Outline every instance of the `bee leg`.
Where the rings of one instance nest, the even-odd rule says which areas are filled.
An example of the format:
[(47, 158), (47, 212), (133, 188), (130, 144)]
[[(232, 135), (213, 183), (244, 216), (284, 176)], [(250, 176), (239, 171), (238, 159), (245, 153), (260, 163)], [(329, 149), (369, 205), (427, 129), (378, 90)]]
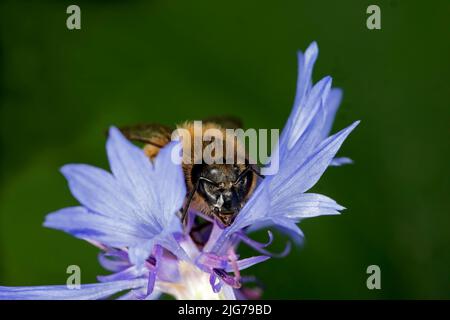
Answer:
[(187, 221), (187, 213), (190, 205), (192, 201), (194, 195), (198, 188), (200, 183), (201, 177), (200, 177), (198, 181), (195, 184), (194, 188), (189, 192), (185, 206), (182, 211), (181, 218), (182, 222), (186, 225)]
[(266, 177), (260, 173), (259, 167), (256, 166), (252, 164), (249, 164), (247, 168), (253, 172), (258, 176), (263, 179)]

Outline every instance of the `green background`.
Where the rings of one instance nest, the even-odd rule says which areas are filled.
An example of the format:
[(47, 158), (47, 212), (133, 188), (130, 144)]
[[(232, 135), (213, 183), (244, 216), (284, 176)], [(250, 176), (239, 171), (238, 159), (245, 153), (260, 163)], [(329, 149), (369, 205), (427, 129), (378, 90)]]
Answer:
[[(248, 128), (282, 128), (294, 98), (297, 67), (296, 50), (304, 50), (312, 40), (318, 41), (320, 53), (314, 74), (314, 81), (331, 74), (335, 85), (344, 89), (344, 99), (333, 130), (341, 128), (358, 119), (363, 121), (339, 152), (354, 159), (355, 165), (329, 169), (314, 190), (332, 197), (348, 208), (343, 215), (306, 220), (301, 225), (306, 237), (304, 246), (283, 259), (274, 259), (248, 270), (266, 284), (264, 298), (450, 298), (449, 121), (449, 86), (450, 56), (449, 27), (450, 2), (446, 0), (429, 2), (409, 1), (354, 1), (77, 1), (82, 13), (82, 30), (70, 31), (65, 26), (67, 1), (3, 1), (0, 7), (1, 40), (0, 73), (1, 124), (0, 245), (0, 285), (64, 284), (66, 280), (66, 267), (73, 263), (81, 266), (83, 283), (94, 282), (96, 275), (105, 273), (96, 261), (97, 249), (60, 231), (46, 229), (41, 226), (46, 213), (75, 203), (58, 168), (66, 163), (83, 162), (107, 168), (104, 131), (110, 124), (121, 125), (149, 121), (167, 124), (224, 113), (240, 116)], [(382, 30), (366, 29), (366, 8), (370, 3), (381, 6)], [(370, 291), (366, 287), (366, 267), (373, 264), (380, 265), (382, 289)], [(274, 249), (279, 249), (285, 240), (279, 237)]]

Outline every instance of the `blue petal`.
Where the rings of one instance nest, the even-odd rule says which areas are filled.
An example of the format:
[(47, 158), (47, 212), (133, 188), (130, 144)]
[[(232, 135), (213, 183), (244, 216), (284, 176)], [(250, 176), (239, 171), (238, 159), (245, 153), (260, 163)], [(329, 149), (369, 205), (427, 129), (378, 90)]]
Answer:
[(143, 288), (139, 289), (131, 290), (130, 291), (123, 295), (117, 298), (117, 300), (157, 300), (163, 294), (159, 291), (153, 290), (153, 292), (149, 295), (147, 295), (147, 288), (141, 289)]
[[(135, 266), (131, 266), (124, 270), (109, 275), (101, 276), (97, 276), (97, 280), (100, 282), (111, 282), (124, 280), (135, 279), (143, 275), (143, 272), (140, 270)], [(147, 272), (148, 274), (148, 270), (146, 270)]]
[(142, 150), (134, 145), (123, 136), (117, 128), (111, 127), (109, 131), (109, 137), (107, 141), (107, 152), (111, 170), (114, 176), (124, 188), (134, 195), (136, 202), (146, 210), (151, 209), (151, 205), (158, 203), (158, 197), (154, 186), (155, 180), (155, 176), (152, 163)]
[[(279, 194), (285, 192), (290, 188), (294, 188), (302, 192), (309, 190), (317, 182), (331, 162), (335, 155), (346, 138), (359, 123), (358, 120), (351, 125), (332, 136), (331, 136), (318, 145), (315, 150), (302, 165), (302, 166), (294, 171), (288, 173), (288, 179), (278, 179), (275, 175), (271, 187), (272, 193)], [(283, 164), (280, 164), (280, 170), (284, 170)]]
[[(280, 153), (286, 156), (285, 149), (291, 149), (298, 140), (308, 128), (312, 126), (309, 130), (313, 129), (308, 138), (300, 144), (297, 143), (297, 149), (299, 149), (296, 155), (300, 155), (305, 154), (327, 137), (330, 132), (336, 112), (342, 99), (342, 91), (339, 89), (330, 89), (331, 85), (331, 77), (326, 77), (313, 86), (311, 78), (314, 65), (317, 58), (318, 52), (317, 44), (314, 41), (308, 48), (303, 56), (300, 51), (298, 55), (298, 72), (297, 91), (293, 109), (280, 137)], [(319, 120), (313, 118), (324, 118)], [(311, 124), (315, 121), (314, 125)]]
[(165, 231), (169, 230), (173, 232), (182, 231), (182, 227), (180, 219), (174, 214), (179, 211), (182, 206), (186, 193), (186, 189), (184, 175), (180, 164), (175, 163), (172, 158), (172, 154), (173, 150), (177, 150), (177, 146), (180, 142), (172, 142), (160, 150), (155, 160), (155, 166), (156, 180), (154, 181), (155, 187), (158, 193), (159, 203), (159, 210), (157, 217), (159, 222), (163, 226)]
[(298, 72), (297, 89), (293, 112), (292, 114), (295, 114), (295, 111), (298, 109), (306, 94), (311, 87), (311, 79), (314, 65), (316, 60), (318, 56), (318, 47), (316, 42), (312, 42), (306, 50), (304, 54), (299, 51), (298, 54)]
[(331, 88), (331, 77), (325, 77), (320, 81), (313, 87), (305, 100), (306, 100), (293, 120), (291, 129), (289, 135), (288, 145), (288, 149), (292, 149), (292, 148), (296, 143), (302, 135), (318, 113), (321, 107), (326, 100), (329, 92)]
[[(341, 89), (331, 89), (331, 77), (326, 77), (313, 86), (311, 81), (312, 69), (318, 53), (317, 45), (313, 42), (304, 54), (299, 53), (299, 72), (296, 97), (293, 109), (280, 137), (279, 143), (273, 153), (273, 157), (277, 157), (279, 161), (279, 171), (275, 175), (267, 176), (262, 182), (236, 218), (233, 224), (224, 230), (211, 250), (217, 252), (223, 251), (232, 234), (250, 225), (252, 230), (261, 226), (276, 225), (286, 229), (298, 239), (302, 237), (302, 232), (296, 225), (301, 219), (321, 215), (338, 214), (343, 208), (330, 198), (320, 195), (303, 193), (315, 185), (326, 169), (333, 161), (335, 155), (346, 138), (357, 125), (358, 121), (334, 135), (327, 138), (342, 97)], [(346, 162), (346, 160), (336, 158), (333, 164)]]
[(174, 233), (182, 232), (181, 220), (177, 217), (177, 212), (182, 206), (186, 192), (182, 169), (180, 164), (176, 164), (171, 160), (172, 149), (176, 147), (176, 143), (171, 143), (160, 150), (160, 154), (156, 158), (154, 166), (142, 150), (131, 143), (116, 128), (112, 127), (107, 143), (107, 151), (113, 175), (101, 169), (85, 165), (67, 165), (61, 170), (68, 180), (72, 193), (86, 208), (80, 207), (64, 209), (49, 215), (46, 220), (45, 226), (65, 231), (79, 238), (97, 241), (112, 247), (121, 247), (125, 246), (130, 248), (130, 260), (136, 264), (142, 264), (148, 256), (154, 245), (159, 243), (179, 257), (186, 258), (187, 256), (174, 237)]
[(292, 189), (294, 190), (289, 190), (278, 197), (271, 202), (271, 212), (270, 216), (282, 216), (297, 221), (301, 219), (313, 217), (321, 215), (328, 215), (339, 214), (339, 210), (346, 209), (338, 204), (332, 199), (323, 195), (310, 193), (299, 193), (298, 190)]
[[(325, 119), (322, 113), (313, 118), (310, 124), (300, 138), (290, 150), (284, 145), (281, 146), (274, 151), (274, 156), (278, 157), (280, 165), (279, 164), (280, 169), (276, 176), (276, 181), (283, 181), (292, 176), (293, 172), (297, 171), (308, 159), (317, 146), (321, 141), (322, 132), (321, 129), (323, 126)], [(275, 189), (278, 185), (274, 182), (270, 187)]]
[(143, 267), (145, 262), (149, 256), (155, 244), (156, 244), (155, 239), (152, 239), (147, 241), (143, 241), (129, 248), (129, 258), (131, 263), (138, 266), (139, 268)]
[(332, 215), (339, 214), (339, 211), (345, 209), (332, 199), (323, 195), (308, 193), (302, 193), (295, 189), (291, 189), (270, 200), (270, 196), (265, 191), (258, 194), (256, 200), (252, 201), (249, 206), (246, 205), (230, 228), (226, 229), (225, 234), (230, 234), (250, 225), (252, 231), (272, 225), (277, 225), (285, 229), (289, 230), (291, 234), (299, 238), (304, 235), (296, 225), (301, 219), (309, 218), (321, 215)]
[(176, 213), (182, 206), (186, 192), (183, 174), (181, 165), (173, 162), (171, 157), (173, 148), (176, 148), (177, 143), (173, 142), (161, 149), (155, 160), (154, 166), (142, 150), (131, 143), (122, 135), (118, 129), (112, 127), (110, 130), (110, 137), (107, 143), (107, 151), (112, 172), (118, 181), (135, 195), (137, 202), (146, 210), (148, 223), (151, 225), (155, 225), (160, 232), (174, 232), (182, 230), (180, 219), (174, 219)]
[(155, 179), (154, 184), (158, 194), (158, 199), (159, 206), (155, 214), (155, 218), (161, 226), (161, 233), (155, 238), (155, 242), (159, 244), (183, 260), (190, 260), (187, 254), (181, 247), (174, 235), (183, 233), (183, 229), (181, 221), (177, 213), (182, 207), (186, 194), (186, 190), (184, 176), (181, 165), (174, 162), (172, 158), (172, 154), (174, 150), (178, 150), (178, 144), (181, 142), (171, 142), (160, 150), (155, 160)]
[[(265, 261), (271, 258), (268, 256), (260, 255), (262, 256), (256, 256), (248, 258), (243, 259), (236, 261), (238, 269), (243, 270), (248, 268), (254, 265)], [(228, 272), (232, 272), (234, 271), (233, 266), (229, 263), (225, 270)]]
[(342, 90), (337, 88), (333, 88), (330, 92), (326, 101), (324, 110), (326, 114), (325, 119), (326, 117), (325, 123), (323, 127), (323, 130), (322, 139), (325, 139), (330, 134), (335, 117), (337, 111), (341, 102), (342, 98)]
[(333, 166), (340, 166), (348, 164), (352, 164), (353, 162), (353, 160), (349, 158), (345, 157), (338, 157), (333, 159), (330, 165)]
[[(155, 242), (159, 244), (163, 247), (170, 251), (179, 258), (186, 261), (191, 261), (191, 259), (186, 252), (180, 245), (175, 236), (173, 233), (167, 233), (165, 232), (160, 235), (156, 238)], [(180, 218), (175, 216), (172, 221), (172, 225), (176, 225), (180, 224)], [(181, 226), (178, 228), (182, 228)]]
[(0, 286), (0, 300), (86, 300), (103, 299), (121, 291), (143, 287), (147, 284), (147, 279), (133, 279), (135, 280), (120, 281), (105, 283), (91, 284), (81, 285), (80, 289), (68, 289), (68, 287), (64, 285), (47, 286), (25, 287), (4, 287)]
[(290, 135), (293, 120), (297, 118), (299, 112), (302, 104), (303, 104), (305, 96), (312, 86), (311, 82), (311, 78), (313, 70), (314, 65), (318, 55), (318, 47), (316, 42), (312, 42), (303, 55), (303, 53), (298, 51), (298, 70), (297, 89), (293, 109), (284, 128), (280, 138), (280, 146), (287, 147), (287, 141)]
[[(331, 199), (324, 196), (311, 194), (302, 194), (314, 185), (329, 165), (336, 153), (347, 136), (356, 126), (360, 122), (356, 122), (350, 126), (327, 139), (317, 147), (315, 151), (303, 165), (293, 171), (291, 166), (280, 163), (280, 172), (270, 178), (263, 181), (237, 217), (233, 224), (223, 232), (213, 250), (221, 250), (227, 238), (233, 233), (252, 224), (266, 225), (268, 223), (278, 224), (295, 232), (300, 236), (302, 231), (294, 224), (302, 218), (315, 216), (323, 214), (337, 214), (342, 208)], [(288, 161), (292, 161), (296, 158), (290, 159)]]
[(293, 240), (298, 244), (300, 244), (302, 240), (304, 235), (301, 229), (296, 224), (298, 221), (287, 218), (280, 216), (276, 217), (270, 218), (268, 220), (270, 221), (275, 225), (282, 228), (288, 235), (290, 235)]
[(104, 244), (114, 247), (118, 247), (133, 246), (146, 241), (148, 237), (154, 236), (146, 230), (144, 225), (135, 224), (132, 220), (128, 221), (118, 219), (114, 219), (90, 212), (85, 207), (68, 207), (47, 215), (43, 226), (64, 231), (78, 238), (97, 241)]
[(225, 285), (223, 286), (222, 287), (220, 293), (221, 293), (225, 301), (226, 300), (236, 300), (236, 296), (234, 292), (234, 290), (231, 286)]
[[(118, 255), (111, 254), (108, 252), (102, 252), (98, 255), (98, 259), (101, 266), (105, 269), (112, 272), (118, 272), (124, 270), (130, 266), (130, 264), (128, 260), (128, 254), (127, 256), (122, 258)], [(119, 252), (122, 252), (126, 254), (126, 253), (122, 251)]]
[(62, 167), (61, 171), (68, 181), (70, 190), (74, 196), (80, 203), (91, 211), (114, 218), (131, 219), (138, 219), (140, 210), (136, 207), (136, 201), (130, 193), (122, 187), (110, 173), (98, 168), (92, 166), (81, 164), (73, 164)]

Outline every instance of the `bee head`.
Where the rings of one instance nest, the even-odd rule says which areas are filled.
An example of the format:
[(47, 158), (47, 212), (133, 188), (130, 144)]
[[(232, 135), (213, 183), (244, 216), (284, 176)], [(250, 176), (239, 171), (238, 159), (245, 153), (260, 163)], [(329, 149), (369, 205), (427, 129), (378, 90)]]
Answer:
[(231, 164), (213, 164), (211, 165), (198, 165), (194, 166), (193, 175), (193, 182), (198, 182), (198, 187), (197, 192), (205, 201), (209, 207), (210, 212), (220, 220), (220, 222), (226, 226), (230, 225), (243, 206), (252, 184), (253, 174), (247, 170), (245, 165), (240, 166)]

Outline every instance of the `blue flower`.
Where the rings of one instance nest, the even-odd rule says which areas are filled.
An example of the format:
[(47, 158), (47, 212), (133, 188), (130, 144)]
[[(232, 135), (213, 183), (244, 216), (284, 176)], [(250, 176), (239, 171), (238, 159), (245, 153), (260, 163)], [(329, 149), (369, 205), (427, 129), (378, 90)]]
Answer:
[(278, 156), (279, 170), (277, 174), (267, 177), (263, 180), (231, 226), (224, 231), (214, 244), (213, 251), (223, 252), (222, 247), (231, 236), (245, 227), (251, 226), (250, 230), (254, 230), (272, 225), (280, 227), (298, 239), (303, 236), (297, 224), (301, 219), (323, 215), (337, 214), (344, 208), (331, 199), (323, 195), (305, 192), (315, 185), (329, 165), (341, 165), (352, 161), (347, 158), (334, 158), (341, 145), (353, 129), (359, 124), (358, 120), (346, 128), (333, 135), (329, 136), (336, 112), (342, 97), (342, 93), (340, 89), (331, 88), (332, 77), (325, 77), (313, 86), (311, 79), (313, 67), (318, 54), (317, 44), (313, 42), (304, 53), (298, 52), (299, 69), (297, 91), (293, 109), (283, 130), (278, 144), (272, 155)]
[[(352, 161), (347, 158), (335, 158), (336, 153), (357, 122), (333, 135), (329, 136), (334, 117), (340, 103), (342, 94), (340, 90), (331, 88), (331, 77), (326, 77), (313, 85), (311, 79), (313, 67), (318, 54), (317, 44), (312, 43), (304, 54), (299, 52), (299, 73), (297, 91), (293, 109), (272, 157), (278, 157), (279, 172), (262, 180), (231, 226), (223, 229), (213, 221), (208, 232), (195, 232), (192, 225), (184, 228), (177, 213), (182, 206), (186, 195), (183, 173), (180, 165), (171, 160), (172, 149), (178, 147), (174, 141), (162, 148), (154, 162), (150, 161), (142, 150), (131, 143), (113, 126), (110, 130), (106, 148), (111, 172), (87, 165), (79, 164), (65, 165), (61, 171), (67, 180), (73, 196), (80, 202), (80, 206), (62, 209), (47, 216), (44, 226), (62, 230), (76, 237), (88, 241), (101, 249), (98, 262), (112, 274), (98, 277), (99, 283), (83, 285), (78, 289), (70, 289), (65, 286), (14, 287), (0, 287), (0, 299), (103, 299), (124, 291), (121, 299), (153, 299), (164, 293), (172, 295), (178, 299), (229, 299), (258, 296), (259, 292), (243, 288), (247, 278), (241, 276), (241, 271), (274, 256), (265, 249), (274, 240), (270, 231), (268, 244), (258, 243), (248, 237), (248, 233), (261, 228), (276, 227), (286, 231), (297, 241), (303, 236), (297, 225), (302, 219), (322, 215), (337, 214), (344, 208), (327, 196), (307, 192), (320, 178), (328, 166), (345, 164)], [(241, 259), (235, 250), (241, 241), (259, 251), (262, 255)], [(282, 255), (290, 251), (288, 246)]]

